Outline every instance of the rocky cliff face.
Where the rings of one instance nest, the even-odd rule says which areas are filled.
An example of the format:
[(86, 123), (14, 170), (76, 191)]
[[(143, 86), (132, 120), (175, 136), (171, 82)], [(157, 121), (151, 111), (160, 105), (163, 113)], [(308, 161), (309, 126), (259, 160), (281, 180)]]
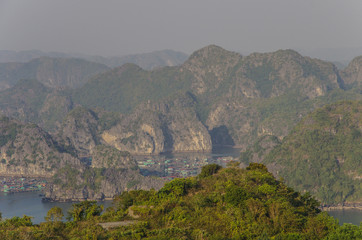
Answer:
[(341, 76), (346, 85), (347, 88), (351, 88), (359, 86), (359, 87), (362, 86), (362, 56), (354, 58), (345, 69), (341, 71)]
[(229, 78), (229, 75), (232, 70), (241, 60), (241, 55), (237, 53), (228, 52), (220, 47), (214, 45), (210, 45), (199, 50), (193, 53), (190, 57), (181, 67), (181, 71), (187, 71), (191, 72), (194, 78), (192, 85), (192, 89), (195, 94), (203, 94), (207, 92), (213, 92), (220, 87), (227, 78)]
[(126, 190), (139, 189), (160, 189), (163, 185), (164, 181), (160, 179), (145, 177), (140, 174), (137, 163), (128, 152), (121, 152), (113, 147), (105, 146), (97, 146), (92, 153), (92, 163), (90, 167), (84, 166), (79, 169), (75, 169), (67, 166), (57, 171), (53, 178), (53, 183), (50, 187), (46, 189), (45, 194), (46, 198), (57, 201), (72, 201), (87, 200), (98, 200), (111, 199), (115, 196)]
[[(76, 157), (85, 151), (80, 146), (90, 146), (88, 142), (84, 142), (84, 137), (76, 138), (72, 138), (68, 145), (64, 145), (56, 141), (46, 132), (34, 124), (25, 124), (2, 116), (0, 119), (0, 176), (25, 177), (38, 177), (47, 178), (49, 182), (48, 187), (45, 192), (46, 198), (57, 201), (80, 200), (91, 200), (110, 199), (125, 190), (130, 189), (141, 189), (160, 188), (163, 184), (163, 180), (159, 179), (143, 177), (140, 173), (136, 162), (128, 152), (121, 152), (113, 147), (101, 145), (94, 146), (90, 153), (91, 165)], [(89, 112), (79, 108), (77, 114), (83, 114), (83, 116), (90, 113)], [(73, 143), (79, 145), (74, 148)], [(79, 133), (79, 128), (75, 130)]]
[(70, 97), (65, 95), (62, 92), (54, 91), (47, 95), (38, 113), (37, 121), (34, 121), (40, 126), (48, 131), (53, 132), (60, 128), (61, 123), (68, 113), (74, 107), (73, 102)]
[[(343, 83), (335, 66), (330, 63), (304, 57), (292, 50), (282, 50), (271, 53), (255, 53), (245, 57), (239, 55), (214, 46), (209, 46), (198, 51), (182, 66), (193, 73), (194, 79), (193, 86), (202, 85), (205, 91), (201, 91), (196, 87), (191, 90), (198, 100), (203, 106), (199, 108), (206, 112), (203, 119), (210, 132), (214, 143), (222, 145), (236, 145), (246, 148), (260, 136), (272, 134), (282, 138), (287, 134), (293, 125), (299, 120), (297, 116), (305, 113), (305, 108), (298, 109), (300, 102), (313, 101), (317, 98), (327, 95), (332, 89), (340, 89)], [(295, 104), (295, 114), (280, 111), (275, 107), (280, 104)]]
[(80, 166), (80, 161), (69, 154), (62, 151), (60, 146), (53, 140), (51, 136), (40, 128), (33, 124), (23, 124), (5, 117), (0, 118), (0, 148), (1, 152), (0, 175), (5, 176), (43, 177), (51, 177), (58, 169), (66, 164), (74, 166)]
[(164, 180), (142, 176), (139, 172), (119, 169), (107, 169), (102, 172), (102, 179), (94, 182), (93, 178), (85, 179), (85, 174), (80, 174), (76, 176), (77, 181), (76, 185), (71, 186), (60, 184), (51, 184), (45, 191), (45, 198), (51, 201), (72, 201), (95, 200), (110, 200), (124, 191), (140, 189), (146, 190), (155, 189), (160, 189), (164, 184)]
[(91, 154), (94, 148), (98, 143), (98, 122), (97, 117), (95, 113), (85, 108), (81, 107), (76, 107), (68, 114), (63, 122), (57, 135), (57, 140), (61, 143), (68, 149), (74, 148), (73, 150), (80, 156), (87, 156)]
[(122, 152), (112, 147), (102, 145), (98, 145), (93, 151), (91, 156), (92, 160), (91, 167), (94, 168), (104, 168), (125, 169), (129, 168), (137, 171), (138, 167), (137, 162), (132, 158), (129, 152)]
[(178, 96), (175, 100), (167, 101), (161, 103), (153, 104), (149, 103), (139, 107), (134, 113), (126, 117), (116, 126), (102, 133), (102, 139), (108, 144), (115, 147), (120, 150), (124, 151), (128, 151), (134, 154), (157, 154), (168, 151), (178, 152), (193, 151), (211, 151), (212, 147), (211, 138), (205, 126), (201, 123), (193, 109), (195, 103), (188, 95)]

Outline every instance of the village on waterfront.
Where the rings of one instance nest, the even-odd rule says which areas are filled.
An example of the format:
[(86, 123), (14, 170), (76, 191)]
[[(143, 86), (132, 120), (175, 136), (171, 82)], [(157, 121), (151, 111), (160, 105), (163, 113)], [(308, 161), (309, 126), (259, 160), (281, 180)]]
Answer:
[(0, 190), (5, 193), (29, 192), (32, 191), (40, 191), (45, 188), (47, 183), (45, 179), (26, 178), (18, 177), (0, 177)]
[[(137, 162), (142, 175), (149, 176), (155, 176), (163, 178), (167, 180), (171, 180), (175, 178), (184, 178), (192, 176), (195, 176), (200, 173), (201, 169), (204, 165), (215, 163), (225, 167), (230, 162), (239, 160), (237, 158), (238, 154), (216, 154), (194, 153), (182, 153), (178, 154), (168, 154), (153, 156), (133, 156)], [(46, 187), (47, 183), (46, 179), (40, 178), (10, 177), (8, 176), (0, 176), (0, 191), (8, 194), (21, 192), (40, 191)], [(91, 165), (91, 158), (83, 158), (86, 165)]]

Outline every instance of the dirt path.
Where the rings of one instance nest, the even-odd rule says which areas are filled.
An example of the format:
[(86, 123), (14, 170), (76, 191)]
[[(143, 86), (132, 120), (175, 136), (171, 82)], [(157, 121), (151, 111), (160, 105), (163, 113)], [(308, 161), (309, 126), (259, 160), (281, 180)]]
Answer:
[(127, 226), (135, 224), (136, 224), (140, 221), (133, 220), (129, 220), (127, 221), (111, 222), (102, 223), (98, 223), (98, 225), (102, 226), (104, 229), (108, 230), (108, 229), (117, 227), (122, 226)]

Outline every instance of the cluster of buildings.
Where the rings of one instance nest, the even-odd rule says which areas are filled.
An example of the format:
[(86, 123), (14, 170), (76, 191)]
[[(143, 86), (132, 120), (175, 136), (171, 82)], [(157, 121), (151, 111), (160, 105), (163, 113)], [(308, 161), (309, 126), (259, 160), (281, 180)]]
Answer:
[(9, 177), (4, 177), (0, 178), (0, 191), (7, 193), (25, 192), (32, 191), (39, 191), (43, 189), (46, 185), (47, 184), (46, 180), (42, 179), (25, 178)]

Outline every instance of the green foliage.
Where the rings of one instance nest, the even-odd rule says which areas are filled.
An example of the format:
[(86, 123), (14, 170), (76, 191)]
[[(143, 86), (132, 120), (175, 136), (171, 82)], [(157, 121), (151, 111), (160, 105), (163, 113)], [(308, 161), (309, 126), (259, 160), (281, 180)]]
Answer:
[(244, 188), (234, 185), (230, 185), (232, 186), (227, 187), (226, 192), (224, 197), (224, 201), (237, 207), (238, 206), (242, 205), (248, 198), (248, 194), (247, 192)]
[(259, 170), (264, 172), (268, 172), (267, 168), (264, 164), (258, 163), (250, 163), (248, 167), (245, 169), (250, 170)]
[(166, 183), (164, 187), (159, 190), (158, 193), (159, 198), (179, 197), (187, 194), (188, 190), (197, 186), (197, 182), (192, 178), (183, 179), (185, 178), (178, 178), (180, 179), (175, 179), (170, 182)]
[[(109, 111), (126, 113), (131, 111), (142, 102), (155, 101), (171, 96), (181, 90), (190, 88), (191, 82), (190, 76), (186, 73), (180, 72), (176, 67), (166, 67), (161, 70), (156, 70), (148, 72), (143, 70), (134, 64), (126, 64), (121, 67), (97, 76), (86, 84), (82, 88), (75, 90), (72, 97), (77, 102), (88, 107), (99, 107)], [(169, 84), (171, 80), (173, 84)]]
[(100, 127), (100, 131), (103, 131), (108, 130), (115, 125), (120, 121), (120, 114), (118, 113), (112, 112), (108, 112), (101, 110), (96, 109), (98, 110), (97, 116), (98, 114), (98, 124)]
[(56, 206), (56, 207), (51, 208), (47, 213), (46, 217), (45, 215), (45, 220), (48, 222), (57, 222), (62, 221), (63, 216), (64, 216), (63, 212), (61, 208)]
[(70, 165), (66, 165), (66, 166), (58, 170), (57, 172), (52, 178), (55, 184), (56, 183), (62, 183), (62, 187), (67, 188), (73, 188), (71, 189), (77, 188), (78, 184), (78, 179), (80, 175), (80, 171)]
[(250, 65), (246, 74), (249, 78), (255, 81), (257, 89), (261, 89), (260, 90), (263, 97), (270, 97), (270, 95), (273, 85), (275, 82), (275, 80), (271, 79), (271, 75), (274, 70), (272, 63), (269, 62), (265, 62), (259, 66), (255, 67), (251, 67)]
[[(186, 179), (177, 179), (170, 182), (157, 192), (152, 193), (133, 191), (121, 195), (117, 201), (116, 212), (123, 213), (123, 218), (128, 217), (124, 214), (128, 209), (132, 208), (142, 220), (147, 220), (149, 224), (147, 228), (141, 228), (145, 237), (159, 239), (176, 239), (184, 237), (188, 239), (197, 239), (201, 237), (209, 239), (258, 239), (263, 236), (267, 239), (274, 237), (278, 239), (319, 239), (327, 235), (329, 230), (337, 228), (337, 223), (327, 215), (320, 215), (318, 209), (319, 203), (308, 194), (302, 195), (287, 187), (282, 182), (276, 181), (263, 164), (250, 164), (247, 171), (233, 167), (220, 170), (209, 177), (202, 177)], [(122, 230), (124, 234), (128, 231)], [(115, 217), (120, 216), (114, 213)]]
[(220, 165), (216, 164), (209, 164), (207, 165), (206, 165), (202, 167), (201, 172), (198, 177), (200, 178), (204, 178), (210, 176), (211, 176), (219, 171), (222, 167)]
[(325, 239), (328, 240), (342, 240), (346, 239), (351, 240), (355, 240), (362, 239), (362, 225), (358, 226), (350, 224), (343, 224), (342, 226), (338, 228), (334, 231), (329, 234)]
[(24, 215), (23, 217), (18, 217), (16, 216), (12, 218), (1, 221), (0, 224), (1, 227), (9, 227), (9, 228), (25, 226), (32, 226), (31, 217), (32, 219), (32, 217)]
[(73, 204), (71, 209), (69, 210), (67, 219), (76, 222), (80, 221), (89, 220), (95, 216), (99, 216), (103, 210), (103, 205), (97, 205), (97, 201), (84, 201), (82, 202)]

